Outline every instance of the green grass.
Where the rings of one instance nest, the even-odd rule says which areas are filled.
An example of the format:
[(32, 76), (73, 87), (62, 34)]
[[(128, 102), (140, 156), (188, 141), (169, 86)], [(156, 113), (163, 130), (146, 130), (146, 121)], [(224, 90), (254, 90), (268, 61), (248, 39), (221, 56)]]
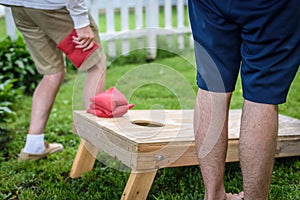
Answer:
[(6, 36), (6, 28), (5, 25), (6, 27), (5, 23), (6, 25), (4, 17), (0, 17), (0, 40), (4, 39)]
[[(50, 142), (61, 142), (65, 147), (64, 151), (50, 156), (46, 159), (35, 162), (17, 162), (17, 155), (25, 142), (29, 121), (31, 97), (24, 96), (18, 106), (16, 119), (6, 125), (11, 129), (11, 133), (4, 135), (0, 135), (1, 140), (0, 163), (0, 199), (18, 199), (22, 200), (33, 199), (58, 199), (97, 199), (104, 200), (120, 198), (129, 175), (128, 170), (118, 170), (123, 168), (111, 160), (100, 159), (96, 161), (93, 171), (85, 173), (81, 178), (73, 179), (69, 178), (69, 174), (80, 140), (71, 130), (72, 120), (72, 109), (80, 108), (83, 74), (70, 73), (63, 84), (53, 107), (45, 133), (45, 138)], [(107, 71), (107, 87), (116, 86), (128, 97), (130, 102), (136, 104), (135, 109), (153, 109), (157, 108), (164, 109), (192, 109), (194, 104), (193, 99), (197, 89), (195, 85), (195, 74), (193, 54), (191, 50), (181, 54), (181, 56), (158, 59), (151, 63), (129, 64), (120, 65), (116, 63), (109, 67)], [(194, 200), (203, 199), (204, 186), (197, 166), (170, 168), (159, 170), (148, 197), (149, 200)], [(289, 200), (300, 199), (300, 157), (276, 159), (271, 186), (270, 199), (283, 200)], [(300, 119), (300, 104), (299, 99), (300, 75), (297, 75), (290, 92), (287, 103), (280, 107), (280, 113)], [(239, 163), (227, 163), (225, 177), (227, 191), (234, 192), (242, 190), (242, 181)], [(241, 108), (242, 104), (240, 81), (233, 96), (231, 108)], [(155, 73), (148, 69), (155, 69)], [(185, 95), (189, 98), (180, 98)], [(171, 73), (169, 77), (167, 72)]]
[[(128, 170), (123, 170), (122, 166), (103, 155), (103, 158), (96, 161), (93, 171), (84, 174), (81, 178), (73, 179), (69, 178), (69, 174), (80, 140), (71, 130), (73, 109), (81, 109), (81, 93), (84, 75), (70, 73), (61, 88), (50, 116), (45, 133), (45, 138), (50, 142), (61, 142), (65, 147), (64, 151), (37, 162), (17, 162), (17, 154), (24, 145), (29, 122), (31, 101), (31, 97), (24, 96), (18, 105), (16, 119), (6, 124), (12, 131), (8, 134), (0, 134), (0, 199), (18, 199), (22, 200), (33, 199), (58, 199), (98, 199), (102, 200), (113, 199), (120, 199), (129, 175)], [(192, 109), (197, 88), (195, 84), (195, 73), (193, 52), (190, 50), (186, 52), (179, 52), (180, 56), (165, 58), (161, 54), (165, 52), (160, 51), (159, 59), (152, 63), (145, 63), (145, 52), (138, 52), (134, 58), (129, 57), (112, 60), (112, 64), (107, 71), (107, 87), (116, 86), (128, 96), (130, 102), (136, 104), (135, 109)], [(149, 200), (194, 200), (203, 199), (204, 188), (198, 166), (170, 168), (159, 170), (148, 197)], [(300, 157), (276, 159), (271, 186), (270, 199), (283, 200), (289, 200), (300, 199)], [(300, 75), (297, 75), (289, 94), (287, 103), (280, 105), (280, 113), (300, 119)], [(226, 190), (233, 192), (239, 192), (242, 188), (241, 172), (238, 163), (227, 163), (225, 176)], [(231, 108), (242, 108), (242, 92), (239, 79), (232, 99)], [(0, 39), (6, 38), (4, 18), (0, 18)], [(104, 32), (107, 27), (101, 15), (100, 18), (100, 31)], [(116, 30), (120, 30), (120, 17), (116, 15)], [(130, 12), (130, 30), (134, 25), (133, 13)], [(174, 11), (172, 24), (176, 25), (176, 17)], [(161, 37), (159, 43), (164, 43), (164, 37)], [(127, 64), (130, 59), (133, 64)], [(162, 10), (159, 15), (162, 17)], [(159, 26), (163, 26), (162, 21)], [(152, 71), (148, 69), (157, 69)]]

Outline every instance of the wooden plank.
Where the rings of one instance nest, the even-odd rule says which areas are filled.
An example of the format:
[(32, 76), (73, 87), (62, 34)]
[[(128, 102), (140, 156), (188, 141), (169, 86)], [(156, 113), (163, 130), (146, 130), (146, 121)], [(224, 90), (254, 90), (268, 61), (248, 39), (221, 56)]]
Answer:
[[(136, 171), (162, 168), (167, 167), (195, 165), (198, 164), (198, 160), (195, 149), (193, 130), (193, 110), (131, 110), (124, 116), (120, 118), (113, 118), (109, 119), (99, 118), (84, 111), (74, 111), (74, 119), (79, 118), (80, 122), (79, 124), (83, 137), (89, 141), (95, 142), (94, 145), (102, 149)], [(277, 151), (276, 157), (282, 157), (300, 155), (300, 120), (285, 116), (279, 114), (279, 131)], [(225, 162), (234, 162), (239, 160), (238, 151), (238, 145), (241, 110), (230, 110), (229, 121), (229, 136), (227, 157)], [(137, 120), (154, 121), (164, 125), (161, 127), (146, 127), (133, 124)]]
[(77, 153), (75, 159), (74, 159), (70, 174), (71, 179), (72, 178), (76, 178), (81, 176), (84, 172), (91, 171), (93, 168), (95, 162), (96, 156), (98, 152), (98, 149), (94, 147), (94, 146), (82, 139), (81, 138), (81, 142), (77, 151)]
[[(191, 110), (130, 110), (127, 114), (120, 118), (99, 118), (84, 111), (74, 111), (75, 115), (80, 115), (80, 118), (84, 118), (93, 124), (97, 124), (100, 128), (105, 129), (118, 136), (126, 140), (134, 142), (138, 144), (173, 142), (177, 141), (184, 142), (190, 142), (194, 141), (193, 126), (193, 111)], [(300, 120), (285, 116), (279, 114), (279, 136), (300, 136)], [(239, 134), (241, 110), (230, 110), (229, 119), (229, 140), (239, 138)], [(163, 127), (155, 127), (139, 126), (132, 123), (137, 120), (152, 121), (163, 124)]]
[[(161, 111), (157, 110), (153, 111), (145, 110), (141, 110), (133, 112), (129, 111), (128, 114), (121, 118), (112, 119), (108, 119), (98, 120), (101, 119), (89, 114), (84, 112), (79, 114), (86, 118), (90, 118), (90, 121), (96, 120), (98, 121), (94, 121), (102, 127), (106, 127), (112, 132), (122, 137), (126, 140), (132, 141), (136, 143), (146, 143), (167, 142), (175, 140), (182, 141), (182, 142), (187, 141), (189, 142), (194, 140), (193, 129), (191, 123), (193, 112), (188, 110), (180, 111), (175, 115), (172, 110)], [(152, 121), (160, 123), (165, 125), (162, 127), (145, 127), (136, 125), (131, 122), (141, 119), (148, 121)], [(188, 116), (191, 118), (185, 118), (182, 116)]]
[[(86, 139), (88, 143), (83, 140), (76, 155), (70, 175), (73, 178), (80, 176), (84, 172), (92, 169), (96, 156), (98, 148), (104, 151), (133, 169), (122, 195), (121, 199), (126, 200), (136, 199), (139, 200), (146, 200), (150, 189), (158, 169), (166, 167), (171, 167), (197, 165), (198, 161), (193, 134), (193, 110), (131, 110), (124, 116), (120, 118), (99, 118), (84, 111), (75, 111), (74, 116), (75, 132), (82, 138)], [(300, 155), (300, 120), (285, 116), (279, 114), (279, 135), (277, 141), (276, 157), (296, 156)], [(239, 144), (239, 131), (241, 114), (241, 110), (230, 110), (229, 119), (229, 133), (228, 148), (226, 162), (234, 162), (239, 160), (238, 146)], [(146, 127), (135, 124), (137, 120), (142, 120), (155, 121), (164, 125), (161, 127)], [(88, 146), (92, 147), (95, 151), (89, 149)]]
[(290, 136), (284, 137), (286, 136), (282, 136), (278, 138), (278, 140), (276, 149), (276, 153), (275, 157), (277, 158), (282, 157), (286, 157), (299, 156), (300, 154), (300, 136)]
[[(143, 144), (139, 145), (138, 151), (137, 164), (135, 170), (144, 170), (164, 168), (168, 167), (185, 166), (198, 165), (198, 158), (196, 153), (195, 144), (194, 142), (190, 143), (185, 143), (187, 144), (179, 143), (173, 143), (175, 144), (165, 143), (164, 145), (160, 144)], [(239, 161), (238, 148), (238, 144), (239, 144), (237, 139), (228, 141), (228, 150), (226, 160), (226, 162), (234, 162)]]
[[(74, 112), (73, 118), (76, 125), (76, 130), (78, 136), (88, 141), (97, 148), (107, 153), (115, 159), (120, 161), (129, 167), (134, 168), (136, 164), (134, 161), (136, 160), (135, 155), (136, 157), (136, 144), (122, 136), (113, 132), (109, 129), (103, 127), (95, 122), (95, 119), (100, 119), (95, 116), (90, 114), (86, 115), (81, 115), (86, 113), (82, 113)], [(86, 116), (88, 117), (82, 117)]]
[(129, 179), (127, 183), (121, 199), (124, 200), (146, 200), (154, 179), (157, 172), (157, 170), (153, 170), (151, 171), (144, 171), (142, 172), (132, 171), (130, 175)]
[[(171, 144), (173, 145), (167, 144), (163, 145), (159, 144), (143, 144), (139, 146), (139, 150), (137, 159), (136, 163), (137, 163), (135, 170), (157, 169), (161, 168), (181, 166), (199, 165), (195, 147), (195, 142), (188, 144)], [(276, 153), (275, 157), (278, 158), (283, 157), (300, 156), (300, 136), (291, 136), (289, 137), (278, 137)], [(226, 158), (226, 162), (235, 162), (239, 161), (239, 143), (238, 139), (228, 140), (228, 149)]]
[(281, 136), (300, 136), (300, 120), (295, 118), (289, 117), (290, 116), (279, 115), (279, 130), (278, 135)]

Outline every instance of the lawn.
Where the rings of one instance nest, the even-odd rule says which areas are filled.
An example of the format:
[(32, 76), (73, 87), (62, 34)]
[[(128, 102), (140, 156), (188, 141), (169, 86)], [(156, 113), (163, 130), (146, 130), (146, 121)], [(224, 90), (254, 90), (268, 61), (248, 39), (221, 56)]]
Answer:
[(4, 39), (6, 36), (6, 34), (5, 21), (4, 17), (0, 17), (0, 28), (1, 26), (0, 31), (0, 40)]
[[(18, 199), (23, 200), (34, 199), (58, 199), (86, 199), (115, 200), (120, 199), (129, 175), (129, 171), (112, 160), (107, 160), (107, 156), (96, 161), (93, 171), (85, 173), (82, 177), (75, 179), (70, 179), (69, 174), (80, 140), (71, 130), (72, 122), (72, 111), (76, 109), (82, 109), (81, 96), (84, 74), (80, 74), (70, 71), (66, 77), (54, 104), (45, 133), (46, 140), (50, 142), (61, 142), (65, 147), (64, 151), (37, 162), (18, 162), (17, 157), (20, 150), (24, 145), (29, 122), (31, 101), (31, 96), (23, 96), (17, 107), (15, 120), (8, 122), (7, 126), (12, 130), (9, 135), (0, 134), (0, 199)], [(136, 64), (129, 64), (129, 58), (112, 60), (107, 72), (107, 80), (106, 87), (115, 86), (127, 95), (130, 102), (136, 104), (135, 109), (193, 109), (194, 99), (196, 93), (194, 59), (192, 49), (180, 52), (178, 56), (168, 57), (161, 51), (158, 59), (148, 64), (144, 59), (144, 51), (140, 54), (136, 52), (132, 53), (139, 56), (130, 62)], [(198, 166), (170, 168), (159, 170), (148, 197), (149, 200), (194, 200), (203, 199), (204, 189)], [(283, 200), (289, 200), (300, 199), (300, 157), (276, 159), (271, 186), (270, 199)], [(280, 106), (280, 113), (300, 119), (300, 75), (298, 74), (292, 86), (286, 103)], [(239, 163), (227, 163), (225, 176), (226, 190), (233, 192), (239, 192), (242, 188), (242, 181)], [(232, 100), (231, 109), (242, 108), (242, 93), (239, 79)], [(104, 31), (105, 24), (100, 19), (100, 30)], [(0, 28), (0, 40), (3, 39), (4, 29)], [(0, 18), (0, 27), (4, 26), (4, 20)]]
[[(28, 127), (31, 97), (25, 95), (18, 106), (16, 120), (7, 124), (12, 130), (11, 134), (4, 136), (8, 139), (1, 144), (0, 159), (1, 163), (0, 180), (0, 199), (112, 199), (119, 199), (129, 175), (129, 171), (111, 164), (111, 161), (97, 160), (93, 171), (85, 173), (81, 178), (71, 179), (68, 175), (79, 144), (79, 138), (71, 132), (72, 109), (80, 109), (80, 93), (84, 75), (70, 72), (62, 86), (52, 110), (45, 134), (46, 139), (50, 142), (54, 141), (63, 143), (65, 147), (64, 151), (37, 162), (17, 162), (17, 156), (24, 143)], [(151, 63), (129, 64), (118, 65), (113, 63), (107, 70), (107, 87), (116, 86), (126, 93), (126, 88), (119, 83), (134, 84), (140, 79), (145, 80), (139, 84), (129, 98), (129, 102), (137, 104), (135, 109), (192, 109), (194, 103), (192, 99), (196, 91), (194, 62), (192, 50), (188, 50), (179, 56), (158, 59)], [(203, 183), (197, 166), (182, 167), (159, 170), (150, 192), (148, 199), (153, 200), (162, 199), (166, 200), (173, 199), (182, 200), (203, 199)], [(300, 199), (300, 161), (299, 157), (276, 159), (271, 188), (270, 199)], [(287, 103), (280, 107), (280, 112), (300, 119), (299, 100), (300, 78), (299, 74), (292, 86)], [(238, 163), (228, 163), (225, 176), (227, 190), (233, 192), (239, 192), (242, 188), (241, 172)], [(232, 108), (241, 108), (242, 102), (240, 84), (239, 82), (233, 98)], [(159, 69), (161, 77), (157, 77), (157, 72), (140, 74), (140, 70), (147, 72), (150, 67)], [(181, 100), (180, 95), (186, 94), (187, 87), (190, 95), (186, 100)], [(160, 81), (163, 77), (167, 80), (163, 85)], [(186, 88), (177, 86), (182, 83)], [(165, 72), (172, 72), (169, 77)], [(172, 80), (173, 76), (177, 80)]]

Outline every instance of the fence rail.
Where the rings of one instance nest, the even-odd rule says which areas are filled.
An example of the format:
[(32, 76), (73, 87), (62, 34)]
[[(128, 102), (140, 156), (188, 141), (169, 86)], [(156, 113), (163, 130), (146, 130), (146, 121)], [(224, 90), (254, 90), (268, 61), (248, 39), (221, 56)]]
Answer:
[[(158, 43), (158, 37), (164, 35), (166, 39), (166, 43), (174, 43), (171, 36), (176, 36), (177, 49), (183, 49), (186, 47), (185, 42), (186, 34), (190, 35), (191, 31), (189, 25), (185, 23), (187, 16), (187, 0), (145, 0), (124, 0), (120, 1), (114, 0), (87, 0), (87, 4), (90, 12), (97, 24), (100, 24), (99, 19), (99, 15), (101, 20), (104, 18), (106, 26), (104, 31), (100, 32), (103, 43), (106, 43), (106, 51), (109, 57), (117, 57), (120, 50), (122, 55), (127, 55), (132, 49), (141, 48), (147, 48), (147, 59), (155, 59), (157, 53)], [(11, 14), (10, 8), (5, 8), (6, 27), (7, 33), (12, 39), (16, 39), (16, 31)], [(119, 16), (120, 30), (116, 30), (117, 17)], [(135, 48), (131, 42), (130, 42), (133, 38), (135, 41)], [(122, 44), (119, 51), (118, 40)], [(190, 41), (188, 46), (192, 45), (191, 39)], [(175, 20), (173, 20), (175, 15)]]

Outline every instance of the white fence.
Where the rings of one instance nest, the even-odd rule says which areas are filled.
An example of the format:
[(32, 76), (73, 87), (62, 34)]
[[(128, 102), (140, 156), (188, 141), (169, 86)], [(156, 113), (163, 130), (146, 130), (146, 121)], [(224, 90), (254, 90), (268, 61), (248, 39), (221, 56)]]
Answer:
[(4, 14), (4, 6), (1, 6), (0, 4), (0, 17), (4, 16), (5, 12)]
[[(97, 24), (103, 24), (107, 27), (99, 27), (105, 30), (100, 32), (101, 39), (105, 45), (106, 51), (109, 57), (115, 57), (119, 54), (126, 55), (133, 49), (147, 48), (147, 59), (153, 59), (156, 57), (158, 45), (158, 37), (162, 35), (165, 37), (165, 42), (168, 44), (174, 43), (174, 38), (171, 36), (176, 36), (177, 49), (183, 49), (187, 46), (193, 45), (190, 38), (188, 42), (185, 42), (186, 34), (190, 35), (190, 28), (187, 22), (187, 0), (121, 0), (87, 0), (87, 4), (89, 8), (90, 12)], [(13, 38), (16, 37), (15, 29), (12, 25), (12, 19), (10, 14), (10, 10), (6, 8), (6, 14), (7, 34)], [(104, 23), (99, 23), (99, 17), (101, 22), (104, 20)], [(120, 28), (116, 28), (117, 22)]]

